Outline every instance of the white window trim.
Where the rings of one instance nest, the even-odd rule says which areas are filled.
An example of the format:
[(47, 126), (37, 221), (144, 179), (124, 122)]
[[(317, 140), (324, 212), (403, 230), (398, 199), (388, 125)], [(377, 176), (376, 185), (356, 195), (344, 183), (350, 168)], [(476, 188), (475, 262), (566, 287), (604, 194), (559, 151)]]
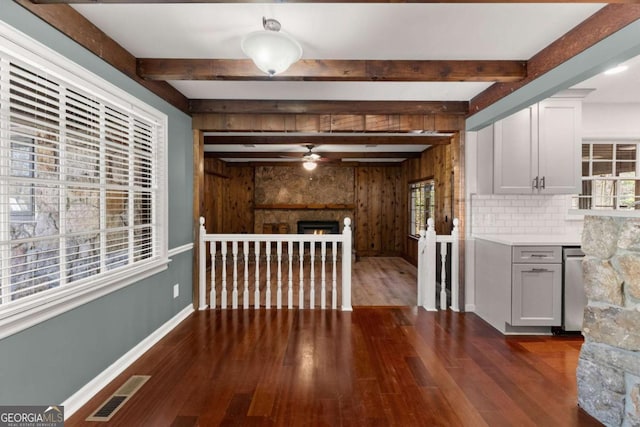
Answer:
[(97, 277), (93, 277), (39, 296), (37, 294), (0, 311), (0, 339), (4, 338), (120, 289), (156, 274), (166, 269), (169, 262), (168, 253), (168, 173), (168, 118), (165, 114), (134, 97), (128, 93), (5, 23), (0, 20), (0, 43), (11, 55), (32, 66), (46, 69), (48, 74), (92, 94), (107, 99), (112, 103), (126, 110), (131, 110), (160, 124), (163, 132), (159, 139), (162, 146), (158, 149), (163, 153), (158, 169), (158, 185), (161, 190), (156, 194), (159, 198), (155, 214), (158, 221), (157, 232), (159, 256), (148, 262), (141, 262), (133, 266)]

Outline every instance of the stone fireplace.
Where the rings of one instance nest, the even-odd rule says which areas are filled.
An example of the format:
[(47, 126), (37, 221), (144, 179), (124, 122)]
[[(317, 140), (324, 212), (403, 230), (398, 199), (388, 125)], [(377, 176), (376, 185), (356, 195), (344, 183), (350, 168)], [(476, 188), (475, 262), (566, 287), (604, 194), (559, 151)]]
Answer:
[(291, 166), (258, 166), (255, 170), (254, 209), (254, 232), (261, 233), (268, 229), (278, 232), (296, 233), (299, 221), (327, 221), (338, 222), (341, 231), (344, 217), (354, 218), (355, 186), (354, 167), (322, 165), (310, 173), (298, 165)]
[(583, 330), (585, 341), (582, 347), (577, 370), (578, 402), (583, 409), (607, 426), (640, 426), (640, 218), (633, 218), (602, 216), (586, 216), (582, 238), (582, 248), (586, 255), (583, 261), (583, 272), (588, 304), (585, 310)]

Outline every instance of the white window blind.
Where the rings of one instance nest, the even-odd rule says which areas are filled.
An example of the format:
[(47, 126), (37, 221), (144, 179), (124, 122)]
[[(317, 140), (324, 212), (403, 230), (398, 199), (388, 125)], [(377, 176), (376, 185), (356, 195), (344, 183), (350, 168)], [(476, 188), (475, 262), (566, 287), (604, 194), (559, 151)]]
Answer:
[(138, 271), (145, 266), (166, 258), (166, 217), (161, 185), (164, 181), (166, 117), (155, 117), (146, 110), (122, 101), (122, 96), (110, 96), (105, 87), (93, 82), (81, 81), (75, 75), (63, 76), (58, 66), (52, 66), (55, 72), (48, 72), (46, 61), (36, 64), (16, 57), (0, 43), (0, 314), (22, 303), (43, 304), (59, 293), (98, 285), (107, 278), (124, 277), (128, 271)]

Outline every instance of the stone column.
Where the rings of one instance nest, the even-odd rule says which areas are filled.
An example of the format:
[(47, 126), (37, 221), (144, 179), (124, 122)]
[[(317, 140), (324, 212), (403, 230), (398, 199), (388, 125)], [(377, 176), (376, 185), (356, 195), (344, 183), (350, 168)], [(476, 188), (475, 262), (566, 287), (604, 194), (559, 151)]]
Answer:
[(582, 249), (586, 255), (583, 261), (583, 275), (588, 304), (585, 308), (583, 330), (585, 341), (582, 347), (577, 370), (578, 402), (583, 409), (607, 426), (640, 426), (640, 218), (632, 218), (597, 216), (586, 216), (582, 238)]

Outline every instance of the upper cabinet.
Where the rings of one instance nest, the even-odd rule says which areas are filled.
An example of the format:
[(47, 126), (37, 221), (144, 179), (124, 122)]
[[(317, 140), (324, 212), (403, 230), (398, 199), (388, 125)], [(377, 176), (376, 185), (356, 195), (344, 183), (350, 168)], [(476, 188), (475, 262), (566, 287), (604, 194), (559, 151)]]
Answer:
[[(524, 109), (479, 131), (477, 135), (479, 158), (483, 163), (478, 163), (478, 191), (482, 193), (509, 194), (574, 194), (580, 192), (581, 172), (580, 168), (581, 126), (581, 98), (551, 98)], [(488, 162), (492, 163), (492, 167), (487, 167)]]

